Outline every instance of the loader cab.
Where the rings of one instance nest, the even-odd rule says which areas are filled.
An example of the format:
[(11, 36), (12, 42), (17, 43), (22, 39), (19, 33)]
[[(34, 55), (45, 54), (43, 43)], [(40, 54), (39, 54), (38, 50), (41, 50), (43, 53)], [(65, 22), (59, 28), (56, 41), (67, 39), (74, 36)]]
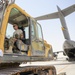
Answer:
[[(29, 14), (23, 13), (23, 10), (21, 11), (14, 7), (14, 8), (11, 9), (8, 19), (8, 24), (7, 22), (6, 30), (5, 35), (6, 33), (4, 43), (4, 52), (5, 54), (8, 53), (8, 54), (12, 53), (10, 54), (19, 53), (25, 54), (31, 56), (31, 55), (34, 56), (44, 56), (45, 52), (44, 47), (44, 42), (43, 38), (42, 29), (39, 23), (38, 23), (31, 17), (27, 15)], [(18, 52), (14, 51), (13, 50), (14, 45), (12, 44), (14, 43), (13, 40), (13, 34), (15, 30), (13, 28), (13, 24), (16, 23), (18, 24), (18, 28), (22, 30), (23, 32), (23, 34), (25, 42), (22, 42), (25, 44), (22, 44), (22, 47), (21, 44), (20, 43), (19, 48), (21, 46), (21, 50), (20, 51), (20, 48)], [(24, 48), (25, 46), (25, 50)]]
[[(24, 45), (28, 45), (26, 47), (26, 49), (22, 48), (21, 50), (23, 50), (24, 52), (24, 50), (27, 52), (29, 48), (28, 47), (30, 44), (30, 35), (29, 31), (30, 33), (29, 26), (29, 21), (27, 17), (23, 14), (16, 8), (12, 8), (10, 12), (7, 25), (6, 30), (6, 32), (4, 44), (4, 52), (7, 53), (15, 53), (20, 52), (20, 49), (21, 48), (15, 48), (16, 49), (18, 49), (18, 51), (16, 51), (14, 50), (14, 45), (15, 47), (14, 43), (14, 39), (15, 39), (13, 36), (14, 31), (15, 33), (14, 26), (12, 25), (17, 24), (18, 25), (18, 29), (22, 31), (23, 33), (23, 39), (21, 44), (19, 44), (20, 42), (17, 43), (18, 45), (15, 46), (17, 47), (19, 45), (21, 47), (24, 47)], [(21, 38), (17, 39), (20, 40), (21, 40)], [(17, 35), (16, 39), (18, 37)]]

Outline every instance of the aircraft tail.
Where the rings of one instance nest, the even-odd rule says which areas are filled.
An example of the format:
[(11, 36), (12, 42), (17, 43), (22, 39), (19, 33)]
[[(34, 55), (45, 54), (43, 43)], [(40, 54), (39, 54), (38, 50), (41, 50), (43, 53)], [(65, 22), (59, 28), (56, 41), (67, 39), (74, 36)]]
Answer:
[(58, 11), (58, 15), (62, 26), (62, 29), (64, 36), (65, 39), (70, 40), (70, 36), (68, 30), (64, 16), (64, 15), (61, 11), (61, 9), (57, 6)]
[(41, 20), (56, 19), (59, 18), (61, 22), (63, 34), (65, 39), (70, 40), (70, 36), (68, 30), (65, 19), (65, 17), (74, 12), (75, 12), (75, 4), (71, 6), (66, 8), (66, 9), (61, 10), (57, 5), (58, 12), (55, 12), (50, 14), (44, 15), (34, 18), (36, 21)]

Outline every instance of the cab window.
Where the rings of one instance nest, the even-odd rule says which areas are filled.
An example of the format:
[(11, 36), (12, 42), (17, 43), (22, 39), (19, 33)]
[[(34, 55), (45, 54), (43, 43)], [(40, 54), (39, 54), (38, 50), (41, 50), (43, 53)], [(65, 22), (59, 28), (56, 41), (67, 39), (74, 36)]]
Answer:
[(43, 41), (43, 38), (42, 29), (40, 25), (41, 24), (36, 23), (36, 27), (37, 33), (37, 39), (40, 39), (38, 40)]
[[(29, 28), (28, 21), (27, 17), (23, 14), (17, 9), (16, 8), (12, 8), (11, 12), (10, 13), (7, 27), (6, 31), (5, 42), (4, 44), (5, 52), (9, 52), (8, 51), (11, 45), (12, 47), (12, 48), (11, 52), (13, 53), (13, 45), (11, 44), (14, 44), (9, 41), (13, 41), (11, 42), (15, 41), (13, 39), (13, 37), (14, 39), (13, 34), (15, 31), (13, 27), (14, 22), (15, 23), (18, 24), (18, 29), (22, 31), (23, 33), (23, 35), (24, 37), (22, 42), (26, 45), (30, 44), (29, 43)], [(20, 39), (20, 38), (19, 37), (19, 39)], [(20, 46), (21, 46), (21, 45), (20, 44)], [(27, 51), (27, 50), (26, 49), (26, 51)]]

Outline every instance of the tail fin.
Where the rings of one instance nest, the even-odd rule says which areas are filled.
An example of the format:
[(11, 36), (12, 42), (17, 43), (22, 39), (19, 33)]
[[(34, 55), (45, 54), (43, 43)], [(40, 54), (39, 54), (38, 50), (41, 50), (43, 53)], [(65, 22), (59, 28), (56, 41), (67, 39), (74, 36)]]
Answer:
[(59, 7), (57, 6), (58, 11), (58, 15), (62, 26), (62, 29), (64, 36), (65, 39), (70, 40), (70, 38), (68, 30), (64, 16), (64, 15)]

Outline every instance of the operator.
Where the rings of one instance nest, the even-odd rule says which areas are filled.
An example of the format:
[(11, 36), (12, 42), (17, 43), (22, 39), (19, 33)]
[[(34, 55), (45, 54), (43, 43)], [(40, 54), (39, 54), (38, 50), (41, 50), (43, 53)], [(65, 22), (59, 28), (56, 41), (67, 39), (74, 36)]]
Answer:
[(13, 34), (13, 37), (17, 39), (18, 38), (20, 38), (20, 35), (24, 33), (23, 32), (22, 30), (18, 28), (18, 24), (16, 22), (15, 24), (14, 22), (13, 27), (15, 31)]
[(18, 24), (14, 23), (16, 24), (13, 24), (13, 27), (15, 31), (13, 34), (14, 40), (14, 44), (13, 51), (14, 53), (18, 53), (22, 51), (25, 52), (27, 52), (28, 48), (28, 46), (29, 45), (25, 44), (24, 34), (23, 36), (23, 31), (22, 30), (18, 28)]
[(20, 36), (24, 33), (23, 32), (22, 30), (18, 28), (18, 24), (16, 22), (15, 24), (14, 22), (13, 27), (15, 31), (13, 34), (14, 42), (14, 46), (13, 51), (14, 53), (16, 49), (15, 49), (16, 47), (18, 51), (17, 45), (17, 42), (19, 38), (20, 40)]

